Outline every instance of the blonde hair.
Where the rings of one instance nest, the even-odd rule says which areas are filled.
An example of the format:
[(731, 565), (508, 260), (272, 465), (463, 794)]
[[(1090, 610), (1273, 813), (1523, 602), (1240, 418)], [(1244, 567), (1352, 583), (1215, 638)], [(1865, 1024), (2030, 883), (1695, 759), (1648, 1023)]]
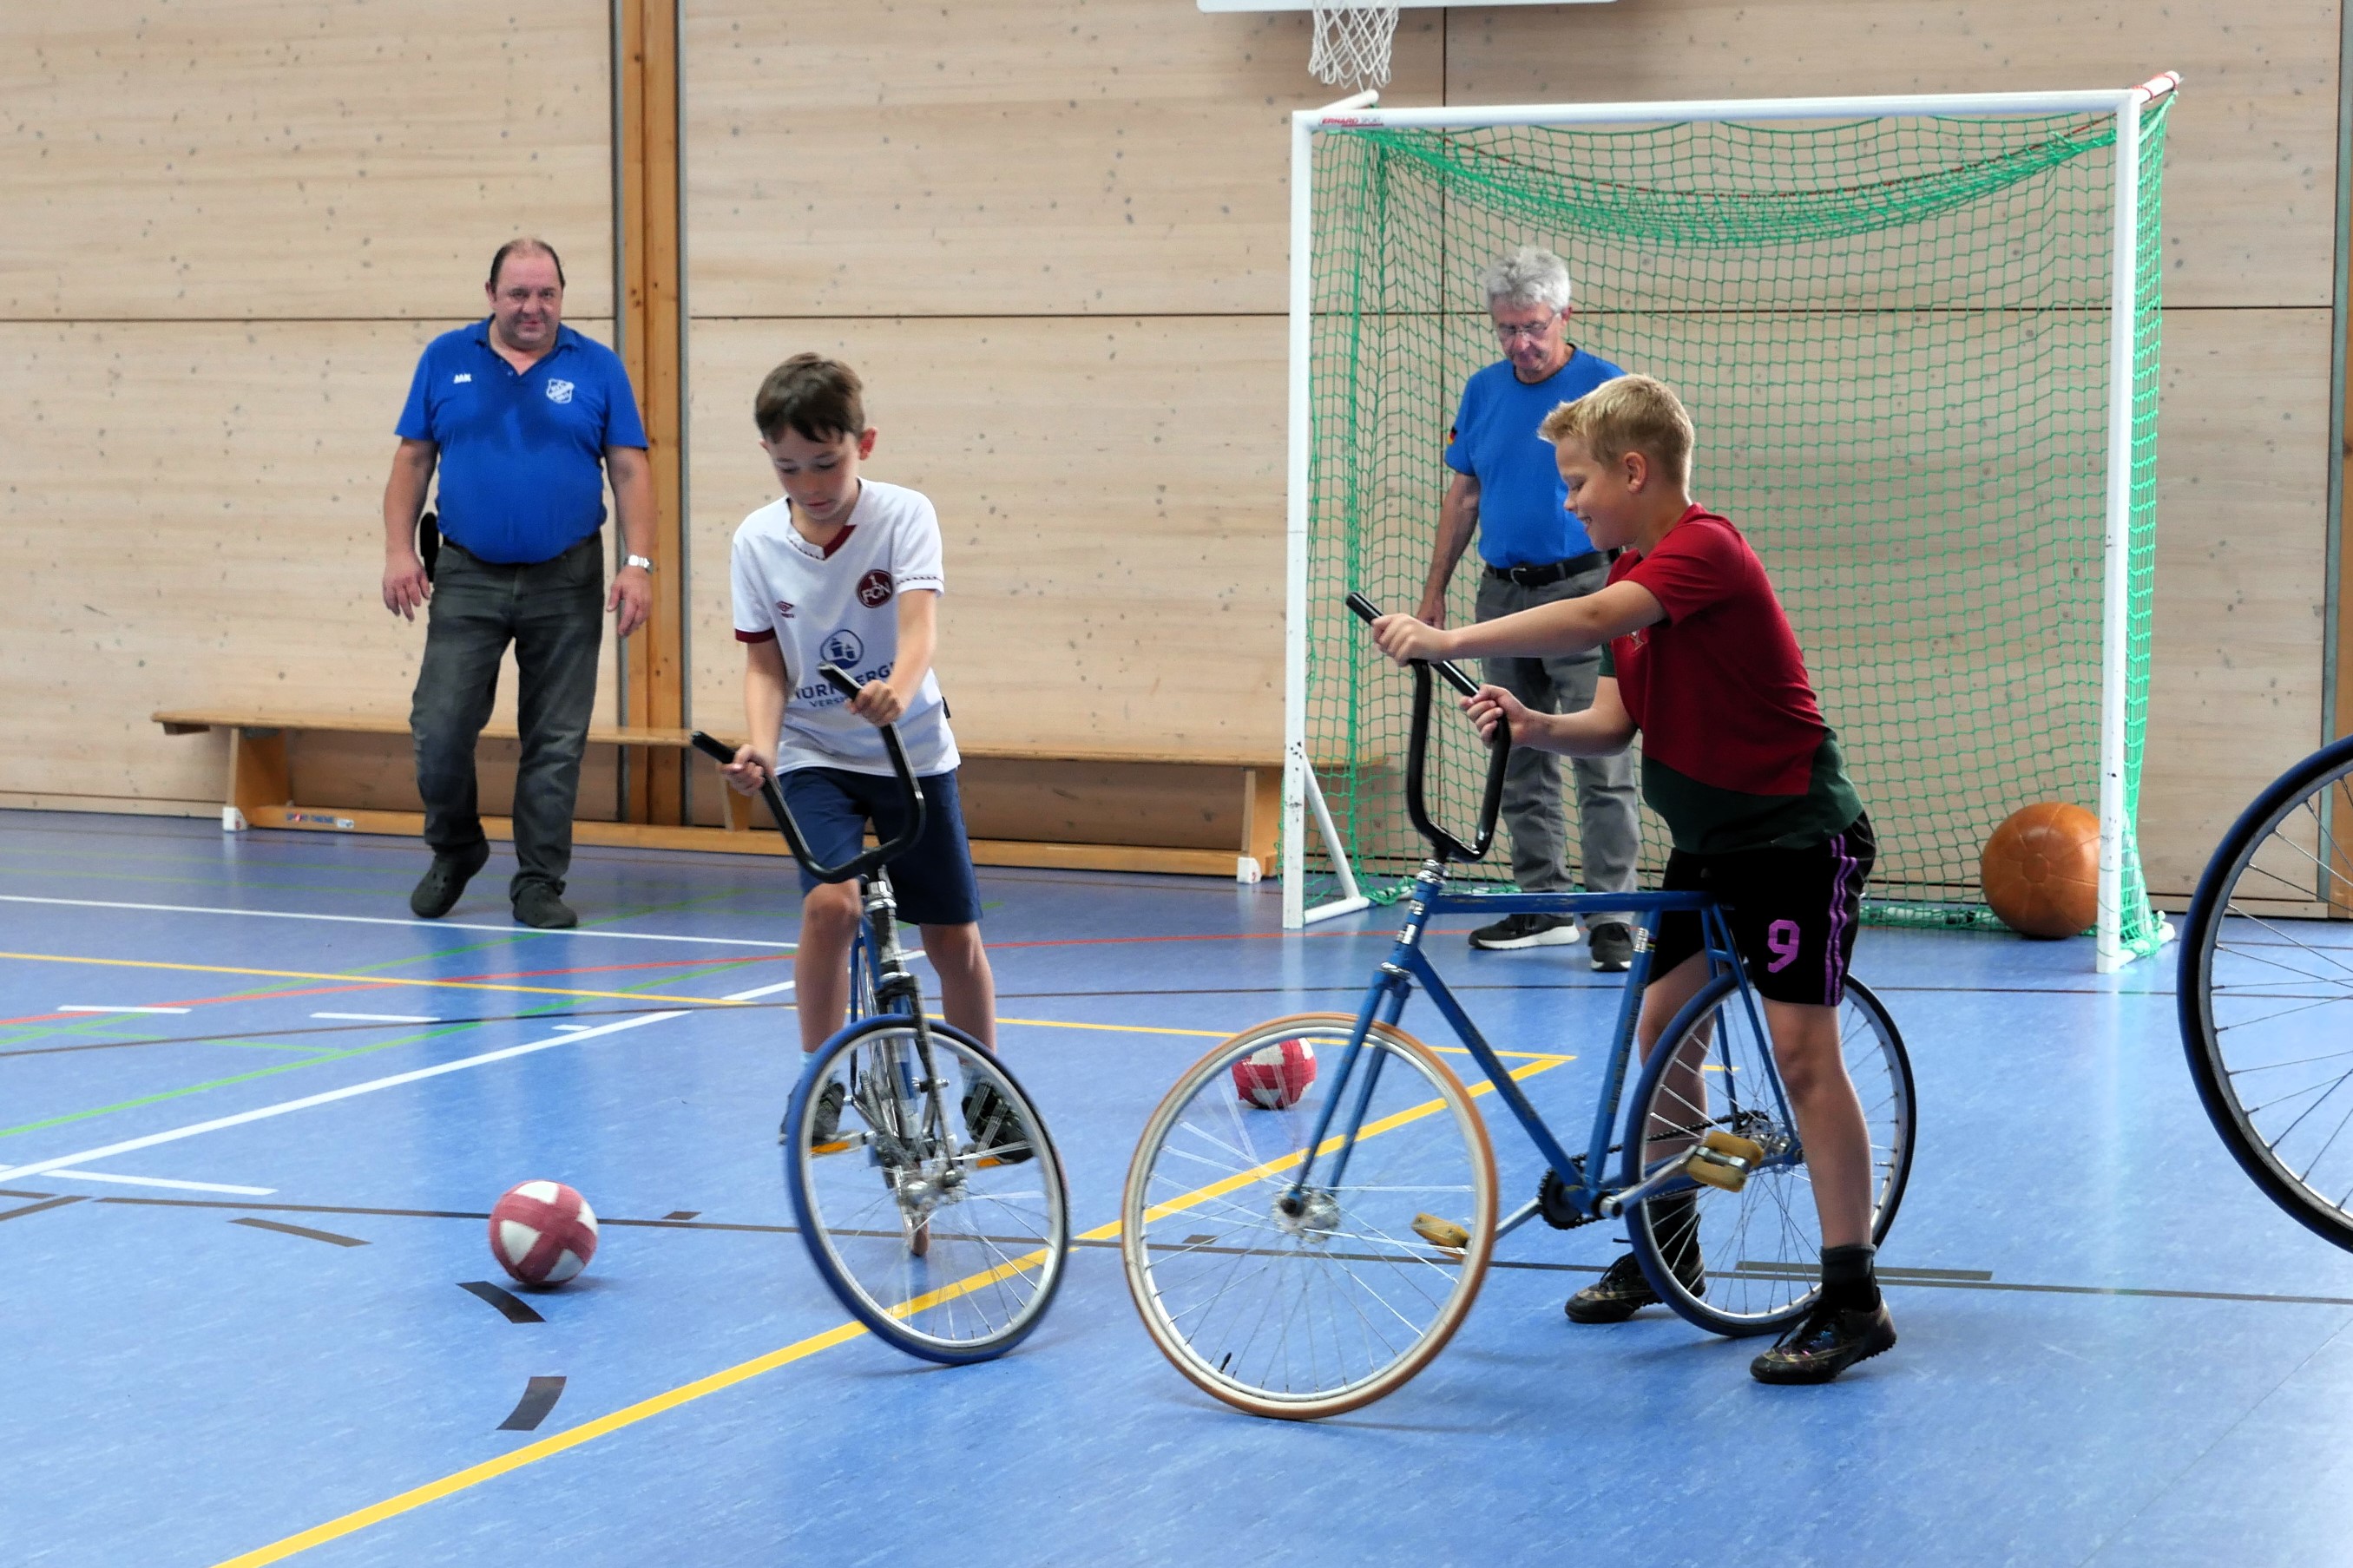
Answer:
[(1695, 434), (1688, 412), (1673, 391), (1660, 381), (1637, 374), (1609, 379), (1586, 395), (1556, 407), (1538, 427), (1541, 437), (1555, 444), (1572, 437), (1602, 464), (1615, 464), (1628, 450), (1641, 452), (1678, 483), (1688, 484)]

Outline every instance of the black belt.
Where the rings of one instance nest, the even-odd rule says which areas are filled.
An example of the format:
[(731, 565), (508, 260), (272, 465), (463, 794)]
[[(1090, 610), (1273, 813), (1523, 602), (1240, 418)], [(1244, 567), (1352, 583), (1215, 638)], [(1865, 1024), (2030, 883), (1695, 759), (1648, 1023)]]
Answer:
[(1552, 563), (1507, 566), (1486, 565), (1487, 576), (1531, 588), (1546, 586), (1574, 575), (1606, 566), (1611, 558), (1600, 551), (1590, 551), (1577, 556)]

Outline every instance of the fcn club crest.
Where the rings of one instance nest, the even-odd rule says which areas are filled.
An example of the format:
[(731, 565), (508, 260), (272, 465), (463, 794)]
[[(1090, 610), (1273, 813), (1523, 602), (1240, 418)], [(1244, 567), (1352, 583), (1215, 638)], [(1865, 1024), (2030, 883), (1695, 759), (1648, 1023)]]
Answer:
[(558, 405), (568, 404), (574, 399), (575, 384), (567, 380), (551, 378), (545, 384), (547, 399)]
[(860, 604), (868, 608), (877, 608), (890, 601), (894, 592), (893, 579), (889, 572), (877, 568), (864, 574), (858, 584), (857, 595)]

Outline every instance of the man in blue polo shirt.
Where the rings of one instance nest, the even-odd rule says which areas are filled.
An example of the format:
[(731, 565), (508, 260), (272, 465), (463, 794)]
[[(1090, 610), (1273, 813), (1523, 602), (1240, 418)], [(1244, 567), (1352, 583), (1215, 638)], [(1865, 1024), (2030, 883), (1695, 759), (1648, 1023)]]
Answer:
[[(624, 367), (613, 352), (561, 324), (564, 279), (559, 258), (543, 240), (515, 239), (495, 253), (486, 288), (491, 313), (485, 321), (437, 337), (426, 349), (414, 376), (384, 502), (387, 555), (382, 592), (387, 608), (409, 619), (429, 602), (427, 643), (413, 699), (412, 733), (432, 864), (411, 895), (411, 910), (427, 920), (446, 914), (489, 856), (477, 803), (474, 747), (492, 708), (501, 658), (510, 640), (515, 646), (521, 745), (512, 821), (518, 868), (508, 890), (517, 921), (546, 930), (574, 926), (577, 917), (561, 898), (570, 860), (579, 769), (593, 709), (605, 610), (617, 611), (617, 634), (626, 637), (646, 620), (655, 519), (646, 437)], [(605, 594), (601, 530), (607, 473), (628, 555)], [(417, 525), (438, 464), (441, 548), (430, 579), (417, 550)]]
[[(1505, 358), (1472, 374), (1461, 397), (1444, 460), (1456, 475), (1442, 503), (1439, 536), (1417, 616), (1431, 626), (1444, 626), (1447, 584), (1475, 531), (1485, 565), (1475, 605), (1480, 622), (1597, 591), (1606, 584), (1609, 563), (1592, 544), (1567, 502), (1552, 447), (1536, 433), (1546, 416), (1624, 372), (1567, 341), (1572, 286), (1564, 262), (1550, 252), (1524, 246), (1488, 268), (1482, 280), (1489, 311)], [(1558, 757), (1529, 747), (1514, 751), (1501, 806), (1510, 837), (1514, 881), (1525, 891), (1570, 890)], [(1575, 758), (1583, 880), (1588, 892), (1632, 889), (1640, 834), (1630, 758), (1623, 752), (1608, 758)], [(1541, 712), (1579, 712), (1592, 704), (1600, 666), (1599, 650), (1574, 658), (1488, 658), (1485, 678)], [(1493, 922), (1471, 934), (1473, 947), (1509, 950), (1574, 943), (1581, 933), (1571, 917), (1519, 914)], [(1601, 916), (1591, 921), (1589, 953), (1593, 969), (1618, 973), (1630, 967), (1632, 936), (1623, 917)]]

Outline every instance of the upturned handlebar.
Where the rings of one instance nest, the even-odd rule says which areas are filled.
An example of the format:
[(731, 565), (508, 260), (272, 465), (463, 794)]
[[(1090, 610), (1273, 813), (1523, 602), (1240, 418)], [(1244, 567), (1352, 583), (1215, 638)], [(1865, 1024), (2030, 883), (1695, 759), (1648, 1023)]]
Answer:
[[(1472, 843), (1465, 844), (1431, 820), (1426, 805), (1426, 762), (1429, 741), (1433, 670), (1461, 696), (1472, 697), (1480, 686), (1451, 661), (1412, 660), (1415, 686), (1407, 773), (1407, 801), (1409, 818), (1440, 860), (1473, 863), (1484, 858), (1494, 838), (1512, 742), (1509, 724), (1499, 720), (1490, 741), (1491, 755), (1475, 832)], [(1345, 595), (1346, 606), (1370, 626), (1383, 613), (1360, 593)]]
[[(927, 811), (923, 792), (909, 763), (893, 723), (879, 726), (905, 809), (906, 824), (900, 834), (833, 867), (823, 866), (814, 858), (772, 772), (763, 780), (761, 794), (794, 858), (808, 875), (821, 882), (837, 883), (862, 877), (902, 854), (923, 835)], [(691, 738), (695, 747), (719, 763), (733, 764), (737, 750), (698, 729)], [(854, 700), (861, 688), (857, 679), (829, 662), (818, 667), (820, 676), (846, 697)]]

